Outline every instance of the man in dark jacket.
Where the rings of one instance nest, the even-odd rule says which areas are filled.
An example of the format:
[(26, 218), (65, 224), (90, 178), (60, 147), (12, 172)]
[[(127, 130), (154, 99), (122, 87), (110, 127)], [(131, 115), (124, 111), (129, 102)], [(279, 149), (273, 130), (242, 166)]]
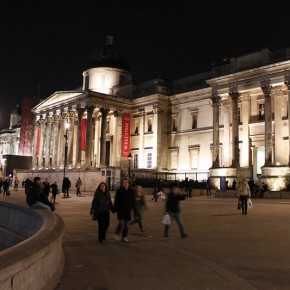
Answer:
[[(179, 204), (180, 200), (184, 200), (185, 199), (185, 195), (181, 193), (180, 187), (176, 186), (172, 186), (166, 200), (166, 213), (170, 215), (171, 219), (175, 219), (178, 225), (181, 236), (181, 238), (185, 238), (188, 236), (185, 233), (182, 221), (181, 220)], [(165, 237), (168, 237), (169, 225), (165, 225), (164, 234)]]
[(122, 241), (127, 242), (128, 242), (127, 236), (128, 234), (128, 223), (131, 219), (131, 211), (136, 208), (135, 207), (135, 202), (134, 191), (130, 188), (130, 184), (128, 179), (124, 179), (123, 178), (121, 187), (118, 189), (115, 196), (115, 200), (113, 210), (115, 212), (117, 212), (118, 223), (114, 237), (115, 239), (119, 240), (119, 236), (122, 231)]
[(31, 184), (26, 196), (26, 201), (28, 205), (32, 208), (42, 208), (50, 210), (54, 210), (54, 207), (52, 203), (45, 199), (45, 195), (42, 193), (42, 189), (41, 178), (39, 177), (35, 177), (33, 182)]

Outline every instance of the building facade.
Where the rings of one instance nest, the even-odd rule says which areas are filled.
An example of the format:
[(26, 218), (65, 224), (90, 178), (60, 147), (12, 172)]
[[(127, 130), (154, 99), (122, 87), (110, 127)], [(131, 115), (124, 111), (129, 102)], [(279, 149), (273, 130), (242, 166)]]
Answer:
[[(114, 46), (112, 37), (108, 37), (106, 45), (92, 56), (83, 74), (83, 87), (75, 90), (56, 92), (34, 108), (35, 122), (33, 153), (33, 172), (40, 174), (50, 174), (52, 179), (61, 180), (61, 171), (67, 169), (67, 173), (73, 182), (82, 174), (87, 180), (87, 188), (94, 188), (101, 179), (110, 176), (112, 183), (117, 183), (129, 165), (135, 175), (144, 178), (153, 174), (162, 174), (169, 179), (181, 179), (187, 178), (202, 180), (210, 176), (217, 187), (222, 176), (230, 181), (244, 177), (266, 180), (272, 189), (279, 190), (283, 184), (282, 180), (289, 172), (289, 130), (290, 53), (288, 49), (272, 52), (267, 49), (241, 57), (233, 58), (206, 72), (174, 81), (158, 79), (134, 86), (128, 62)], [(129, 114), (131, 119), (130, 149), (133, 160), (121, 156), (122, 144), (122, 114)]]

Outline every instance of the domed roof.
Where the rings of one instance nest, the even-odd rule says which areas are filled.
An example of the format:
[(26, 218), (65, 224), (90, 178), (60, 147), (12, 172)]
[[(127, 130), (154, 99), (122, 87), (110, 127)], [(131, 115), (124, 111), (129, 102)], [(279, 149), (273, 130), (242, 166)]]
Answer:
[(107, 36), (107, 39), (106, 44), (103, 48), (96, 51), (93, 54), (89, 59), (86, 66), (86, 69), (101, 67), (108, 67), (121, 69), (125, 70), (130, 71), (130, 67), (127, 60), (121, 53), (118, 49), (113, 46), (113, 37), (111, 36)]

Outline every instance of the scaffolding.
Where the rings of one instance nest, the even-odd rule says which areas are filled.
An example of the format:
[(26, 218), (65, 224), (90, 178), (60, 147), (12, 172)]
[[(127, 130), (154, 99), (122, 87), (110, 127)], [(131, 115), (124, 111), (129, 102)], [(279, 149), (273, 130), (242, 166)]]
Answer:
[(39, 102), (38, 102), (37, 98), (24, 98), (22, 102), (21, 113), (21, 123), (20, 134), (19, 151), (19, 155), (24, 156), (32, 156), (33, 145), (34, 125), (34, 116), (32, 112), (31, 113), (32, 108), (36, 106)]

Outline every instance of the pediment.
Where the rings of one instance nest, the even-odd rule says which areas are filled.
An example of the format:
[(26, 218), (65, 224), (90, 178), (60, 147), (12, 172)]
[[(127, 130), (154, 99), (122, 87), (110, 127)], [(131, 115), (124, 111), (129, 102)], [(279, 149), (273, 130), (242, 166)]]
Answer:
[(72, 102), (72, 101), (78, 99), (82, 94), (83, 96), (83, 92), (69, 91), (66, 91), (62, 92), (56, 92), (43, 101), (39, 104), (33, 108), (34, 113), (35, 112), (39, 112), (59, 106)]

